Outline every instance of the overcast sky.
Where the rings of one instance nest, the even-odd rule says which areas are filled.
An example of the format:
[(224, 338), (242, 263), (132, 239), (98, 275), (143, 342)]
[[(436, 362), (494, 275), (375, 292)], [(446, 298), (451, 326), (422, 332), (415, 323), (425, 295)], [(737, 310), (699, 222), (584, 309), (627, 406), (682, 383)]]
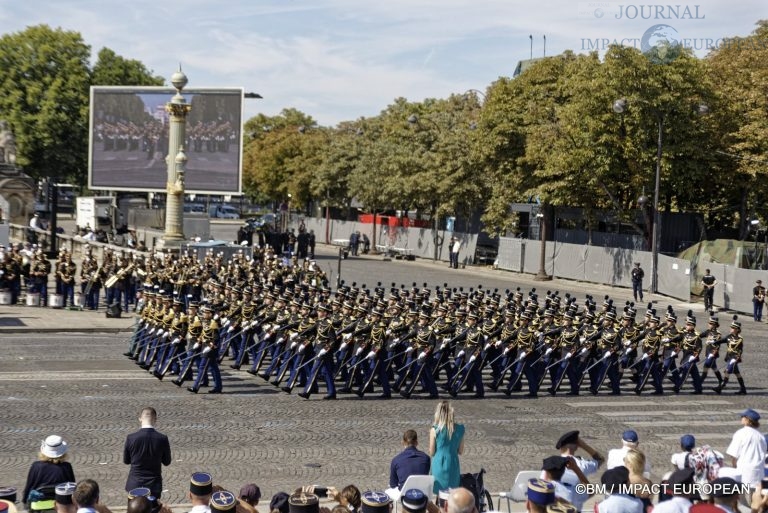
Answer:
[(547, 56), (569, 49), (578, 52), (604, 48), (605, 40), (640, 46), (643, 34), (654, 25), (667, 24), (703, 57), (706, 46), (723, 37), (750, 35), (758, 20), (768, 18), (768, 3), (764, 0), (700, 0), (695, 3), (661, 4), (606, 2), (482, 0), (229, 0), (39, 0), (7, 1), (0, 3), (0, 32), (9, 33), (42, 23), (80, 32), (95, 54), (105, 45), (124, 57), (137, 59), (168, 80), (180, 61), (192, 87), (241, 87), (264, 95), (264, 100), (246, 100), (245, 119), (257, 113), (276, 114), (285, 107), (296, 107), (325, 125), (377, 114), (398, 96), (414, 101), (484, 88), (500, 76), (511, 76), (517, 62), (530, 57), (533, 34), (533, 56), (543, 55), (545, 34)]

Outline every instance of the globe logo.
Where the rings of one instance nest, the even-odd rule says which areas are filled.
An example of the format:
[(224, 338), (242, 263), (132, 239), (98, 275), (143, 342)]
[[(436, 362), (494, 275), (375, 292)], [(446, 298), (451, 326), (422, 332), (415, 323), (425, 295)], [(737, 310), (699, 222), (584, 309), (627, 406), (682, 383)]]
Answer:
[(641, 51), (653, 62), (659, 64), (671, 62), (679, 55), (683, 47), (680, 36), (675, 28), (669, 25), (663, 24), (658, 24), (652, 26), (646, 30), (641, 39)]
[(604, 11), (600, 8), (598, 8), (594, 10), (594, 16), (597, 18), (602, 18), (604, 15)]

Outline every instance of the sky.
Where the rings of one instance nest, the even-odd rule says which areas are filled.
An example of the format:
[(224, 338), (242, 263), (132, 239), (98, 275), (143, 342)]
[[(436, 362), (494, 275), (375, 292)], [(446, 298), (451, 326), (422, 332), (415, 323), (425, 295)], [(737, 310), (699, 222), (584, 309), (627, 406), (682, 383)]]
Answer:
[(321, 126), (377, 115), (398, 96), (414, 101), (463, 93), (471, 89), (483, 91), (500, 76), (511, 76), (519, 60), (545, 55), (553, 55), (569, 49), (575, 52), (603, 51), (609, 41), (639, 47), (644, 33), (675, 33), (702, 58), (720, 38), (750, 35), (759, 19), (768, 19), (768, 3), (763, 0), (698, 0), (694, 3), (664, 4), (616, 2), (480, 0), (151, 0), (17, 0), (0, 1), (0, 33), (19, 32), (32, 25), (43, 24), (79, 32), (94, 56), (105, 46), (126, 58), (137, 59), (168, 81), (180, 63), (189, 80), (188, 87), (238, 87), (263, 95), (263, 100), (244, 100), (245, 120), (258, 113), (275, 115), (285, 108), (296, 108), (312, 116)]

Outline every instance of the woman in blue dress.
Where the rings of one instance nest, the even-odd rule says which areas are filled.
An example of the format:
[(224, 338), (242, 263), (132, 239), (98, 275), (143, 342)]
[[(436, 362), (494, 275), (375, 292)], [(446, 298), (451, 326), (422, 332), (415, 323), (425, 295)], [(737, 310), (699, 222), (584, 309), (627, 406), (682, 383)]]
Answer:
[(464, 445), (463, 438), (465, 429), (463, 425), (454, 422), (454, 409), (449, 401), (441, 401), (436, 408), (433, 425), (430, 430), (429, 453), (432, 458), (431, 467), (431, 473), (434, 477), (434, 493), (451, 488), (460, 487), (460, 468), (459, 457), (463, 452)]

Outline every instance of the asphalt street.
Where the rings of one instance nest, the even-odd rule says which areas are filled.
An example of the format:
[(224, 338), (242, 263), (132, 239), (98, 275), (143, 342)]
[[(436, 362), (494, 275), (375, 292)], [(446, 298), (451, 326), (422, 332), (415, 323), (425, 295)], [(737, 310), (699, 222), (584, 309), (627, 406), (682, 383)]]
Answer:
[[(389, 461), (399, 450), (403, 430), (415, 428), (425, 448), (436, 401), (418, 398), (384, 401), (371, 397), (341, 396), (336, 402), (322, 401), (319, 395), (307, 400), (281, 392), (260, 379), (224, 366), (224, 395), (192, 394), (166, 380), (161, 383), (120, 354), (126, 349), (126, 334), (73, 334), (35, 333), (33, 325), (27, 334), (0, 334), (0, 484), (21, 487), (42, 440), (49, 434), (61, 434), (71, 445), (71, 458), (77, 478), (92, 477), (100, 483), (106, 504), (124, 504), (123, 488), (128, 469), (121, 461), (124, 436), (138, 428), (136, 416), (143, 405), (153, 405), (159, 412), (158, 428), (169, 435), (173, 449), (173, 464), (165, 470), (166, 500), (184, 503), (189, 473), (199, 470), (211, 472), (216, 482), (233, 491), (249, 481), (260, 485), (264, 496), (308, 484), (343, 486), (352, 482), (364, 490), (387, 488)], [(719, 397), (707, 388), (715, 384), (711, 376), (704, 395), (692, 396), (689, 390), (660, 397), (632, 395), (627, 381), (623, 396), (593, 395), (526, 398), (490, 393), (482, 400), (460, 397), (454, 401), (459, 421), (467, 425), (466, 450), (460, 461), (464, 472), (486, 468), (486, 487), (495, 493), (510, 489), (517, 471), (539, 469), (543, 458), (555, 453), (554, 442), (565, 431), (578, 428), (591, 445), (603, 453), (619, 445), (622, 431), (634, 428), (651, 463), (654, 481), (671, 468), (669, 459), (683, 433), (693, 433), (699, 441), (724, 452), (732, 434), (739, 428), (738, 412), (749, 406), (766, 414), (766, 350), (762, 344), (768, 327), (743, 317), (746, 346), (743, 371), (750, 395), (735, 396), (736, 384)], [(588, 292), (600, 299), (608, 293), (622, 306), (631, 291), (563, 281), (539, 283), (526, 276), (486, 269), (454, 270), (427, 262), (383, 261), (380, 256), (342, 260), (343, 280), (374, 288), (379, 280), (387, 286), (413, 283), (467, 288), (481, 286), (489, 289), (558, 290), (560, 295), (575, 294), (581, 301)], [(334, 247), (318, 249), (318, 264), (335, 280), (338, 271)], [(707, 321), (702, 306), (670, 301), (681, 318), (692, 307), (702, 329)], [(1, 315), (23, 315), (24, 306), (1, 311)], [(731, 318), (726, 312), (719, 313), (725, 332)], [(666, 298), (654, 298), (659, 311), (667, 307)]]

